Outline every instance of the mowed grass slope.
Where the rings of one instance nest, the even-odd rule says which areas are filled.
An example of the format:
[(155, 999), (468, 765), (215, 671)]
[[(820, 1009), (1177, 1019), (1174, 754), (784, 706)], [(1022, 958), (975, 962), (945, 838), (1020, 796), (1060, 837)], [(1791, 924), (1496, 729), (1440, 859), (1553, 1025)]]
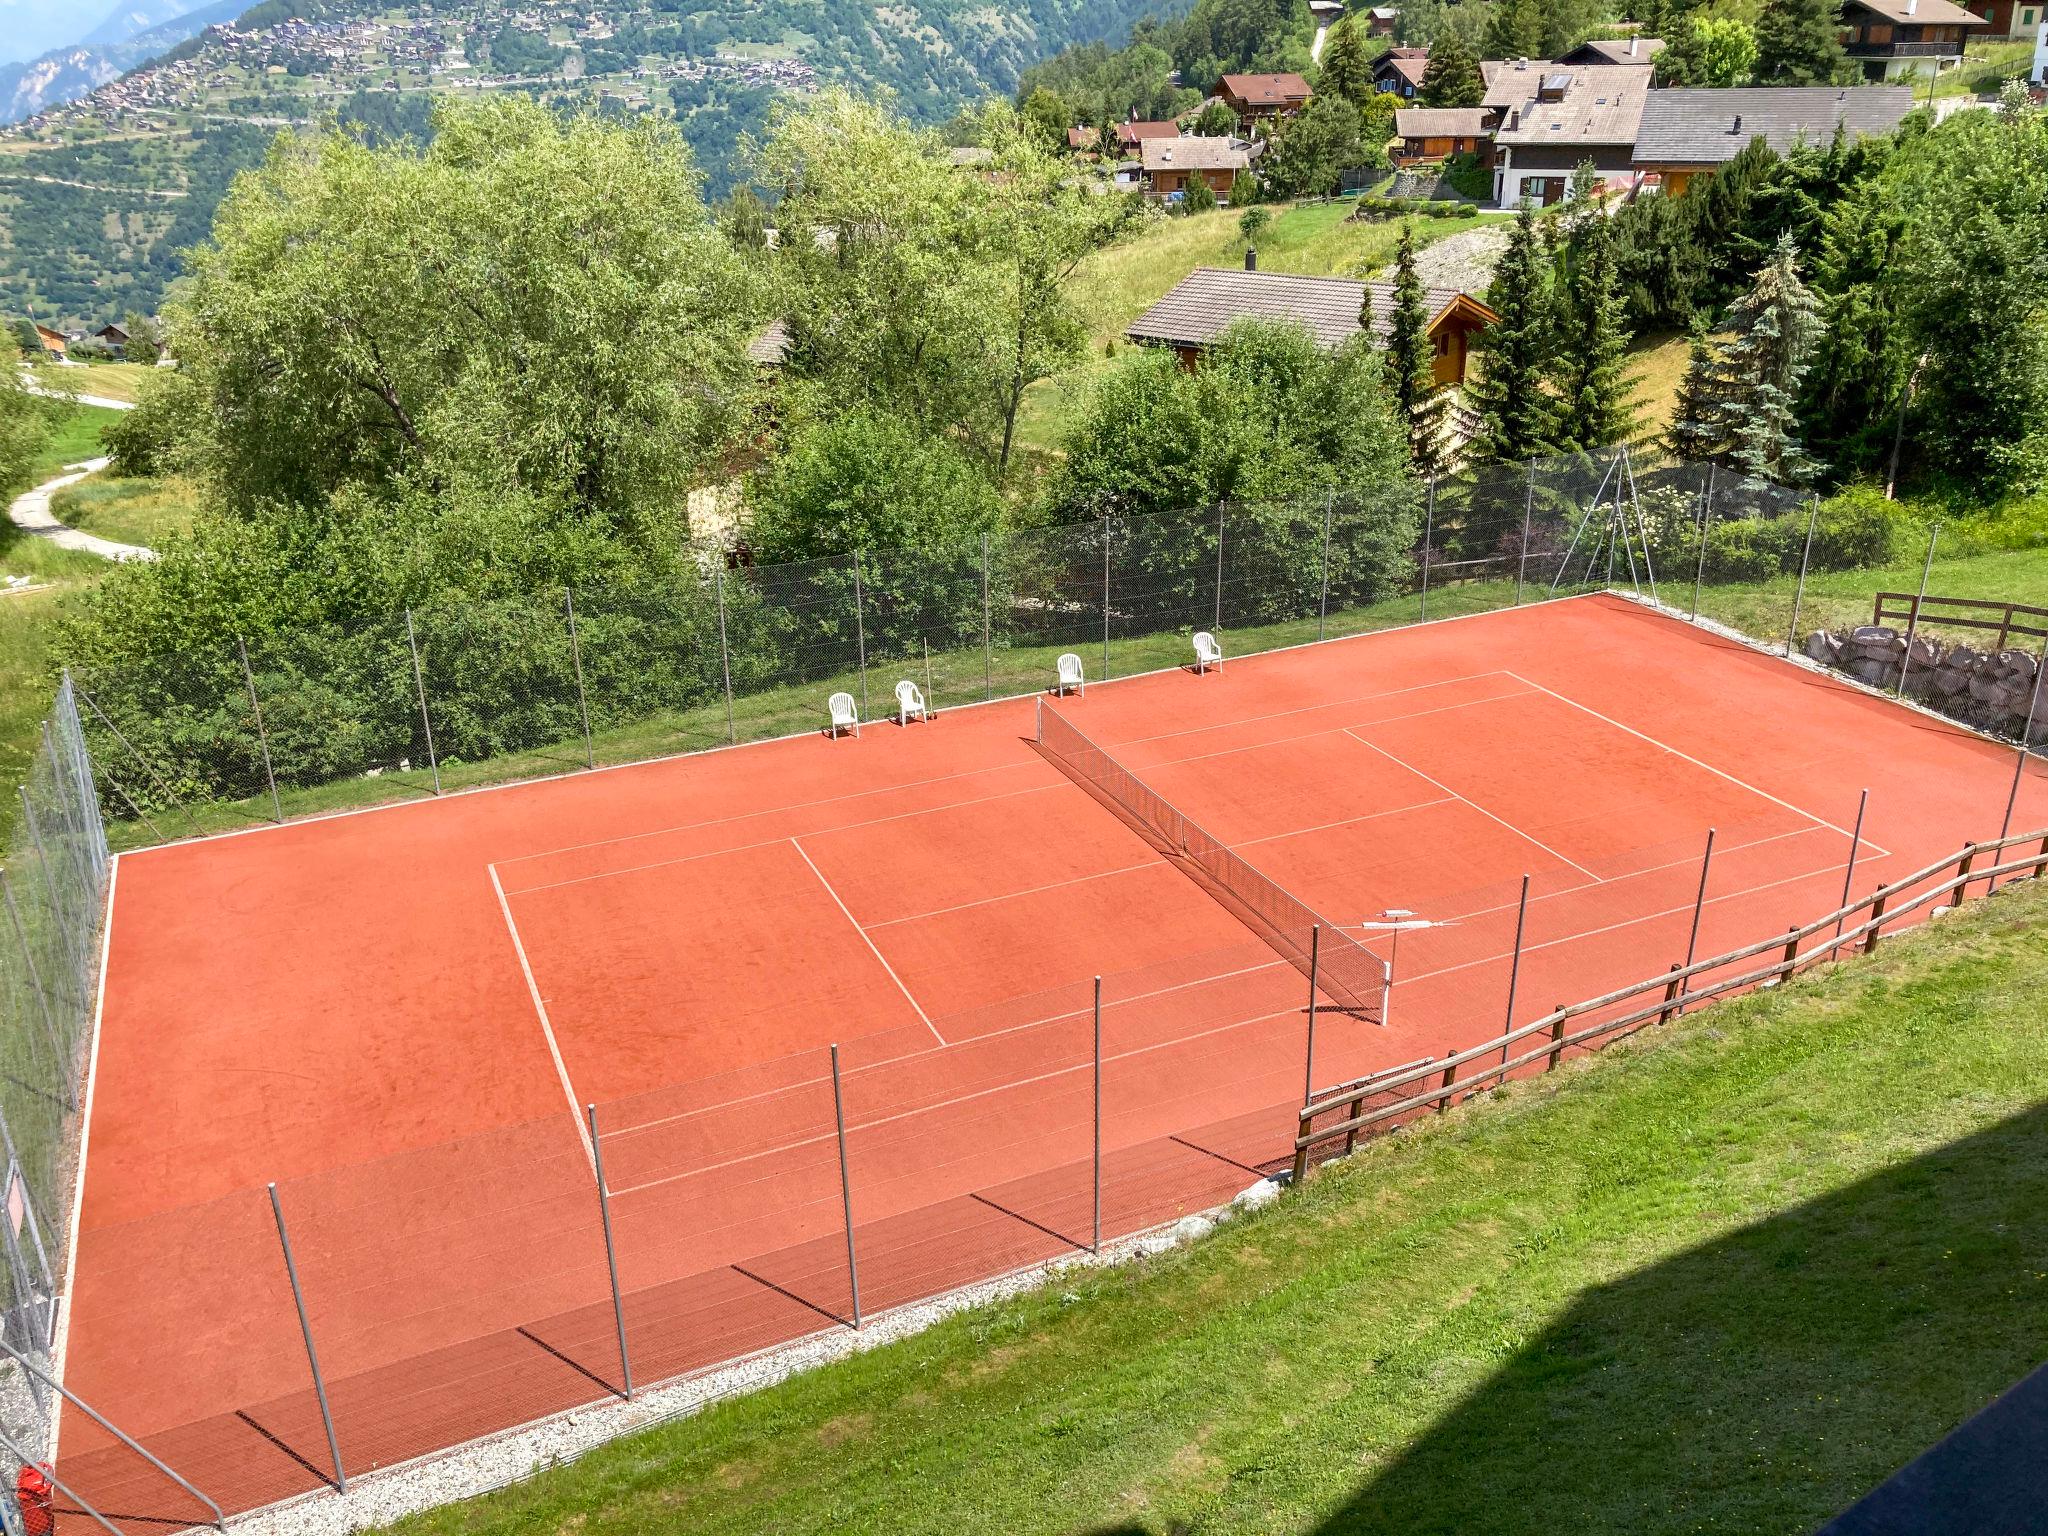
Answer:
[(1888, 1475), (2048, 1354), (2048, 887), (2022, 887), (1787, 989), (1716, 1008), (1386, 1141), (1204, 1242), (1120, 1270), (1068, 1275), (1036, 1293), (614, 1445), (499, 1494), (403, 1522), (404, 1533), (1043, 1532), (1501, 1533), (1804, 1532)]

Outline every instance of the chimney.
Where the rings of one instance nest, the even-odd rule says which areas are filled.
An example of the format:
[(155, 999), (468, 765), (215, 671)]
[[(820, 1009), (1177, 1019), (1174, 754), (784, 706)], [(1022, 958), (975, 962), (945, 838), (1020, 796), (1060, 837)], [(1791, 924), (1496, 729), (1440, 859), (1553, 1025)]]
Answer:
[(1742, 129), (1742, 117), (1739, 113), (1734, 116), (1731, 128), (1731, 134), (1739, 135)]
[(1244, 263), (1244, 269), (1248, 272), (1257, 272), (1257, 256), (1256, 247), (1248, 245), (1245, 252)]
[(1518, 71), (1527, 71), (1529, 59), (1525, 56), (1517, 59), (1515, 67)]
[(1917, 10), (1917, 0), (1907, 0), (1904, 9), (1904, 13), (1909, 16), (1914, 15)]
[(1633, 58), (1637, 53), (1639, 46), (1639, 38), (1632, 36), (1629, 38), (1628, 55)]

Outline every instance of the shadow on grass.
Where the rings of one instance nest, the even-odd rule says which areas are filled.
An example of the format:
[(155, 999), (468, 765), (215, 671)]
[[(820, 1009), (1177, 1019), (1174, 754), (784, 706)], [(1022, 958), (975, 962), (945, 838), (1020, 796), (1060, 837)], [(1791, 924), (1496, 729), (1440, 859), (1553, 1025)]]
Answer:
[[(1398, 1458), (1383, 1466), (1321, 1530), (1327, 1536), (1416, 1533), (1805, 1532), (1856, 1500), (2048, 1356), (2048, 1105), (2040, 1106), (1898, 1167), (1588, 1292)], [(2033, 1478), (2039, 1468), (2023, 1462), (2012, 1475)], [(1630, 1171), (1615, 1167), (1608, 1176), (1625, 1187)]]

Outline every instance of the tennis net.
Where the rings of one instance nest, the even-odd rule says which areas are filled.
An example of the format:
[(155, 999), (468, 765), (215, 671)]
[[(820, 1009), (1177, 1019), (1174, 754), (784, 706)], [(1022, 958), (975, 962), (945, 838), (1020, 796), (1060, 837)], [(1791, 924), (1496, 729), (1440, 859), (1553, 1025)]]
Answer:
[(1037, 706), (1036, 741), (1044, 755), (1078, 784), (1135, 827), (1305, 977), (1313, 975), (1318, 988), (1348, 1014), (1381, 1023), (1387, 967), (1379, 956), (1318, 914), (1177, 809), (1041, 698)]

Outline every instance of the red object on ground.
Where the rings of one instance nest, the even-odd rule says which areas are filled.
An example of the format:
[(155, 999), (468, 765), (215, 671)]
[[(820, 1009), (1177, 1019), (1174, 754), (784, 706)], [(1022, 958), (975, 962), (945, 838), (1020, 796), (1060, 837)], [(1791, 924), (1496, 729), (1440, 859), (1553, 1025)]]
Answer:
[[(264, 1184), (277, 1181), (350, 1475), (608, 1396), (619, 1365), (582, 1105), (597, 1102), (635, 1379), (642, 1385), (839, 1324), (850, 1315), (828, 1043), (840, 1048), (862, 1300), (867, 1313), (1084, 1247), (1092, 1235), (1090, 979), (1103, 976), (1103, 1234), (1114, 1236), (1220, 1202), (1288, 1158), (1304, 1081), (1304, 982), (1221, 906), (1031, 748), (1029, 698), (833, 742), (820, 734), (152, 849), (118, 859), (66, 1355), (68, 1384), (234, 1511), (316, 1488), (331, 1470)], [(1605, 597), (1562, 601), (1091, 687), (1057, 707), (1184, 812), (1330, 920), (1352, 924), (1397, 906), (1443, 924), (1403, 936), (1389, 1028), (1325, 1013), (1315, 1043), (1319, 1086), (1473, 1043), (1502, 1029), (1520, 876), (1532, 878), (1516, 1020), (1656, 974), (1685, 954), (1707, 828), (1718, 840), (1698, 954), (1766, 936), (1837, 906), (1859, 791), (1870, 788), (1858, 893), (1999, 830), (2013, 750), (1626, 602)], [(168, 1515), (164, 1482), (73, 1415), (61, 1438), (65, 1479), (101, 1508)], [(2014, 827), (2048, 823), (2048, 776), (2027, 780)]]
[(54, 1508), (54, 1487), (42, 1466), (24, 1465), (19, 1469), (14, 1492), (17, 1508), (21, 1515), (24, 1536), (52, 1536), (56, 1528)]

